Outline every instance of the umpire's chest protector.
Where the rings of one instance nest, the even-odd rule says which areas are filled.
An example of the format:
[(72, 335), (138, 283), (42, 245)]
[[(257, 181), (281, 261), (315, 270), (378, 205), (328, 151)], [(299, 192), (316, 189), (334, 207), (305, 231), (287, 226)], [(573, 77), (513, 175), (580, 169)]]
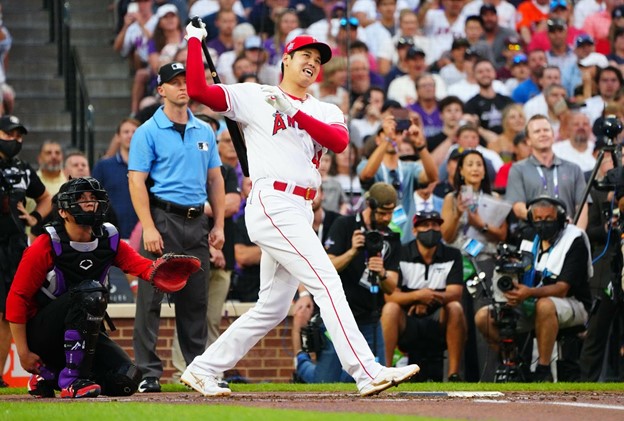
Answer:
[(103, 235), (90, 242), (85, 243), (71, 242), (63, 229), (57, 231), (54, 226), (47, 226), (46, 230), (51, 240), (53, 252), (54, 268), (48, 273), (43, 288), (45, 295), (58, 297), (74, 286), (85, 280), (95, 280), (107, 287), (108, 282), (108, 272), (117, 253), (120, 239), (117, 229), (112, 224), (104, 223), (102, 229)]

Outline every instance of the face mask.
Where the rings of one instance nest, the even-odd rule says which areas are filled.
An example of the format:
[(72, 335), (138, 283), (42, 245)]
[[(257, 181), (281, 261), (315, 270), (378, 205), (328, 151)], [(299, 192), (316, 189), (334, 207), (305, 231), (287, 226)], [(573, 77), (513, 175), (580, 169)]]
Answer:
[(429, 248), (435, 247), (441, 240), (442, 236), (441, 232), (431, 229), (426, 231), (418, 232), (416, 238), (424, 247)]
[(4, 140), (0, 140), (0, 152), (8, 158), (6, 159), (10, 159), (17, 155), (21, 150), (22, 146), (22, 142), (18, 142), (17, 140), (9, 140), (11, 141)]
[(542, 240), (550, 241), (558, 234), (560, 230), (559, 223), (556, 221), (534, 221), (533, 225), (537, 233)]

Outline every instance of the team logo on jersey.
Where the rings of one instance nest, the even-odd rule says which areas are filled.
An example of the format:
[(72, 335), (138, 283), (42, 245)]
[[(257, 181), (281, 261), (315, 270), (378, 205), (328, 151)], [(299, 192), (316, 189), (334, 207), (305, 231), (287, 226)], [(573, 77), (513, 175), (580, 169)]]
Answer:
[(197, 142), (197, 146), (199, 150), (204, 151), (208, 151), (209, 149), (209, 144), (206, 142)]
[(274, 119), (273, 130), (272, 135), (275, 135), (281, 131), (285, 130), (289, 127), (295, 128), (295, 122), (293, 118), (282, 114), (279, 111), (273, 114)]
[(86, 259), (84, 260), (83, 260), (79, 263), (79, 267), (84, 270), (88, 270), (89, 269), (93, 266), (93, 262), (91, 260), (87, 259)]

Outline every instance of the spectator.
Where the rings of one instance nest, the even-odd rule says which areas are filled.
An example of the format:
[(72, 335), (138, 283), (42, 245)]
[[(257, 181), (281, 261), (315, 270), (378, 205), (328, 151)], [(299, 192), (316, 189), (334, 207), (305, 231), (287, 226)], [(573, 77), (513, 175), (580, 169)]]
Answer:
[(569, 134), (569, 123), (570, 111), (567, 100), (567, 93), (564, 87), (559, 84), (552, 84), (543, 91), (547, 106), (547, 115), (557, 141), (568, 138)]
[(608, 37), (613, 15), (617, 18), (624, 14), (624, 9), (620, 8), (621, 0), (604, 0), (604, 8), (588, 16), (585, 20), (582, 28), (584, 32), (593, 37), (597, 44), (597, 51), (603, 54), (609, 54), (609, 49)]
[(503, 109), (502, 116), (502, 132), (495, 141), (488, 143), (488, 148), (498, 153), (506, 164), (511, 161), (514, 150), (514, 140), (518, 134), (524, 131), (526, 120), (521, 104), (512, 103)]
[[(390, 83), (387, 95), (388, 99), (392, 99), (397, 101), (404, 107), (417, 101), (417, 95), (415, 87), (415, 82), (417, 78), (426, 72), (425, 52), (417, 47), (414, 47), (406, 52), (407, 74), (397, 78)], [(433, 75), (436, 85), (435, 97), (442, 100), (446, 95), (446, 86), (442, 78), (438, 75)]]
[[(537, 196), (528, 203), (529, 221), (540, 237), (536, 268), (535, 284), (514, 283), (514, 289), (504, 293), (508, 306), (514, 307), (514, 311), (519, 316), (516, 331), (526, 332), (534, 329), (537, 341), (538, 363), (532, 381), (543, 382), (553, 381), (550, 365), (553, 349), (559, 329), (582, 325), (586, 322), (591, 301), (588, 280), (593, 274), (589, 242), (584, 231), (573, 225), (566, 223), (565, 204), (558, 199), (548, 196)], [(500, 340), (499, 331), (491, 316), (492, 310), (490, 306), (480, 308), (475, 317), (475, 322), (480, 331), (492, 346), (497, 346)]]
[(470, 46), (470, 44), (466, 38), (458, 38), (453, 41), (450, 53), (451, 58), (451, 62), (440, 69), (440, 74), (447, 87), (465, 78), (466, 76), (464, 69), (464, 63), (466, 51)]
[[(225, 52), (219, 56), (217, 62), (215, 63), (217, 72), (220, 76), (222, 82), (228, 84), (236, 83), (237, 79), (233, 73), (233, 66), (236, 60), (242, 55), (244, 48), (244, 44), (246, 39), (255, 35), (255, 31), (250, 23), (242, 23), (235, 26), (232, 32), (233, 50)], [(249, 68), (250, 73), (253, 69)]]
[(409, 106), (408, 108), (419, 115), (423, 125), (426, 137), (430, 137), (441, 132), (443, 124), (441, 119), (437, 101), (435, 97), (435, 80), (431, 74), (425, 73), (417, 78), (415, 82), (417, 97), (417, 101)]
[(207, 42), (207, 47), (213, 49), (220, 57), (223, 53), (234, 50), (234, 44), (233, 31), (237, 23), (237, 15), (231, 10), (220, 10), (217, 14), (215, 21), (215, 25), (218, 29), (217, 36)]
[(513, 139), (512, 154), (511, 161), (504, 164), (499, 170), (496, 175), (493, 186), (493, 189), (501, 194), (504, 194), (507, 188), (509, 172), (514, 163), (527, 158), (531, 155), (531, 149), (527, 143), (526, 134), (522, 131), (517, 134)]
[[(621, 87), (624, 86), (624, 82), (621, 71), (616, 67), (612, 66), (608, 66), (603, 68), (598, 68), (595, 79), (598, 89), (598, 94), (588, 99), (586, 99), (584, 112), (589, 116), (591, 125), (601, 116), (605, 106), (606, 105), (615, 100), (615, 96)], [(588, 59), (584, 64), (591, 64)]]
[[(3, 208), (0, 214), (0, 225), (2, 234), (0, 240), (0, 366), (4, 368), (11, 345), (11, 333), (7, 317), (7, 297), (22, 255), (27, 246), (26, 227), (32, 227), (41, 222), (51, 209), (51, 196), (38, 176), (29, 164), (17, 158), (22, 146), (24, 136), (29, 132), (16, 116), (6, 115), (0, 117), (0, 178), (1, 184), (0, 191), (4, 198)], [(29, 213), (25, 209), (25, 201), (26, 197), (34, 199), (36, 203), (35, 209)], [(8, 387), (7, 383), (3, 380), (0, 373), (0, 387)], [(17, 342), (22, 338), (16, 338)]]
[(397, 27), (395, 17), (397, 9), (397, 0), (376, 0), (378, 18), (373, 22), (365, 27), (366, 42), (372, 55), (376, 58), (377, 72), (384, 77), (391, 69), (394, 50), (392, 38), (397, 33)]
[(508, 92), (514, 92), (518, 85), (524, 82), (529, 79), (530, 73), (527, 56), (523, 54), (519, 54), (514, 56), (510, 69), (511, 77), (505, 81), (505, 87)]
[(526, 62), (526, 57), (523, 53), (523, 48), (519, 38), (515, 36), (513, 36), (506, 39), (504, 43), (504, 47), (501, 52), (502, 57), (504, 58), (504, 62), (497, 70), (497, 79), (505, 81), (513, 76), (511, 72), (515, 61), (514, 59), (519, 56), (525, 56), (525, 64)]
[(360, 154), (354, 144), (350, 142), (345, 150), (339, 153), (333, 155), (333, 160), (328, 172), (329, 176), (338, 182), (342, 189), (348, 200), (348, 206), (346, 210), (347, 214), (353, 214), (359, 212), (363, 207), (363, 198), (364, 194), (357, 171), (357, 167), (360, 161)]
[[(436, 47), (429, 37), (422, 35), (416, 12), (410, 9), (404, 9), (399, 12), (399, 27), (397, 33), (394, 38), (397, 44), (400, 38), (406, 40), (411, 40), (411, 42), (407, 41), (403, 42), (415, 47), (421, 49), (425, 52), (426, 64), (429, 65), (433, 64), (436, 60), (437, 52), (435, 51)], [(398, 63), (400, 56), (398, 50), (393, 62)]]
[(37, 175), (48, 191), (52, 195), (56, 194), (60, 188), (67, 180), (66, 176), (63, 172), (63, 162), (64, 160), (62, 147), (57, 141), (51, 140), (45, 140), (41, 145), (37, 159), (39, 167), (37, 171)]
[(349, 112), (349, 93), (345, 88), (347, 77), (347, 59), (344, 57), (335, 57), (323, 66), (323, 79), (320, 83), (312, 84), (308, 91), (318, 99), (327, 102), (335, 104), (342, 110), (346, 116)]
[(159, 17), (153, 13), (153, 0), (146, 0), (142, 1), (137, 1), (138, 8), (137, 12), (131, 11), (126, 13), (123, 18), (123, 25), (117, 34), (112, 46), (122, 57), (127, 58), (131, 75), (134, 75), (136, 71), (147, 66), (149, 53), (148, 50), (148, 43), (159, 21)]
[[(594, 41), (592, 37), (588, 35), (581, 35), (576, 38), (574, 52), (577, 58), (577, 62), (568, 64), (565, 68), (561, 68), (561, 82), (566, 88), (569, 97), (576, 97), (576, 88), (582, 84), (584, 70), (580, 63), (587, 58), (590, 54), (594, 52)], [(587, 75), (586, 78), (590, 80), (589, 89), (593, 90), (593, 79), (595, 74), (591, 75)], [(593, 96), (593, 93), (590, 92), (587, 97)]]
[[(216, 2), (213, 0), (199, 0), (191, 6), (189, 16), (203, 16), (202, 21), (206, 24), (207, 36), (207, 40), (211, 40), (218, 37), (220, 28), (217, 26), (216, 22), (219, 12), (228, 11), (234, 12), (236, 16), (236, 25), (243, 23), (247, 23), (246, 17), (246, 13), (240, 1), (236, 0), (217, 0)], [(204, 1), (212, 3), (208, 9), (204, 3), (203, 9), (197, 10)]]
[[(245, 221), (245, 214), (241, 214), (235, 223), (234, 248), (234, 254), (236, 263), (239, 269), (233, 274), (232, 283), (232, 298), (244, 302), (257, 302), (260, 289), (260, 272), (261, 248), (250, 240)], [(250, 182), (243, 182), (244, 190), (246, 190)], [(249, 195), (248, 191), (243, 195)]]
[(311, 0), (308, 2), (303, 4), (303, 8), (297, 12), (297, 13), (301, 28), (308, 28), (312, 24), (319, 21), (325, 20), (327, 16), (331, 14), (331, 10), (337, 5), (333, 2), (327, 2), (323, 0)]
[(284, 9), (276, 13), (275, 22), (275, 34), (264, 42), (264, 48), (268, 54), (268, 64), (275, 66), (281, 64), (281, 57), (283, 53), (286, 42), (286, 38), (291, 31), (299, 27), (299, 20), (298, 15), (294, 9)]
[(376, 133), (381, 125), (381, 116), (384, 110), (383, 109), (385, 102), (385, 96), (383, 90), (378, 87), (371, 87), (366, 94), (357, 98), (351, 107), (350, 136), (351, 140), (359, 150), (362, 150), (365, 138)]
[(538, 85), (541, 92), (534, 96), (525, 103), (523, 108), (526, 119), (538, 114), (547, 115), (548, 111), (548, 107), (544, 93), (545, 89), (552, 85), (557, 84), (557, 85), (561, 84), (561, 71), (559, 67), (552, 65), (550, 65), (542, 69), (538, 77)]
[(453, 96), (449, 96), (439, 101), (438, 106), (442, 123), (442, 127), (441, 132), (427, 138), (427, 148), (432, 154), (436, 165), (440, 165), (444, 160), (450, 147), (457, 141), (457, 130), (460, 126), (460, 122), (464, 113), (464, 103), (457, 97)]
[[(261, 83), (268, 84), (276, 83), (279, 78), (279, 69), (275, 66), (270, 65), (268, 62), (268, 54), (263, 45), (262, 40), (259, 36), (251, 36), (245, 40), (243, 53), (243, 57), (247, 59), (251, 65), (250, 71), (244, 71), (243, 74), (247, 73), (253, 73), (257, 75)], [(237, 81), (242, 74), (237, 74), (236, 70), (233, 71)]]
[(542, 194), (548, 194), (561, 200), (565, 205), (566, 214), (569, 219), (574, 218), (576, 212), (581, 211), (577, 226), (584, 230), (587, 225), (587, 204), (582, 203), (582, 195), (586, 184), (582, 171), (578, 165), (561, 159), (555, 155), (552, 148), (554, 141), (554, 134), (547, 117), (539, 114), (530, 118), (527, 123), (526, 130), (528, 142), (531, 148), (531, 155), (526, 159), (515, 163), (511, 168), (506, 193), (506, 200), (512, 204), (514, 213), (519, 220), (527, 221), (527, 207), (526, 203)]
[(459, 373), (467, 332), (466, 322), (461, 302), (463, 287), (462, 257), (459, 251), (442, 243), (441, 226), (444, 222), (437, 211), (424, 211), (415, 213), (413, 221), (415, 239), (402, 248), (400, 267), (401, 275), (398, 287), (390, 294), (385, 297), (387, 301), (383, 308), (382, 319), (387, 365), (391, 365), (393, 352), (397, 345), (402, 351), (409, 352), (417, 349), (438, 350), (442, 353), (445, 343), (448, 350), (448, 381), (462, 381)]
[[(566, 43), (569, 47), (574, 48), (577, 37), (584, 35), (583, 31), (572, 25), (570, 14), (571, 8), (568, 7), (568, 0), (550, 0), (550, 7), (549, 20), (555, 21), (559, 19), (566, 25)], [(551, 48), (551, 43), (548, 31), (540, 31), (532, 35), (533, 36), (530, 43), (527, 48), (529, 52), (534, 49), (540, 49), (548, 52)]]
[(436, 46), (434, 60), (436, 60), (445, 52), (451, 49), (453, 38), (465, 37), (464, 28), (464, 19), (461, 13), (465, 2), (462, 0), (440, 0), (442, 8), (436, 9), (431, 8), (432, 3), (425, 3), (418, 13), (424, 12), (424, 17), (422, 23), (423, 34), (432, 38)]
[(530, 44), (533, 35), (544, 28), (545, 22), (548, 18), (549, 6), (549, 0), (524, 0), (517, 6), (517, 13), (520, 18), (516, 25), (516, 29), (526, 45)]
[(12, 37), (2, 20), (2, 9), (0, 5), (0, 94), (2, 100), (0, 104), (0, 115), (11, 114), (13, 113), (15, 97), (15, 90), (7, 83), (6, 76), (8, 61), (8, 55), (12, 45)]
[(567, 24), (563, 19), (555, 18), (547, 20), (547, 29), (548, 39), (550, 42), (550, 49), (546, 51), (548, 65), (559, 67), (561, 69), (577, 61), (577, 58), (572, 49), (568, 44), (567, 40), (569, 37)]
[(505, 58), (502, 53), (507, 47), (509, 39), (517, 36), (517, 33), (512, 29), (500, 26), (496, 7), (492, 4), (484, 3), (480, 8), (480, 13), (483, 23), (484, 32), (482, 39), (488, 44), (489, 58), (497, 70), (505, 64)]
[[(475, 52), (470, 49), (467, 49), (464, 61), (464, 68), (465, 78), (448, 87), (448, 94), (458, 97), (465, 103), (479, 93), (480, 88), (478, 83), (475, 78), (474, 69), (475, 63), (481, 59)], [(492, 85), (493, 89), (498, 93), (504, 95), (508, 94), (504, 84), (501, 81), (493, 80)]]
[(122, 239), (129, 239), (132, 232), (138, 221), (138, 218), (133, 207), (130, 195), (127, 175), (130, 144), (133, 134), (140, 125), (139, 121), (130, 118), (126, 118), (121, 120), (117, 128), (116, 133), (119, 143), (119, 150), (113, 157), (102, 159), (95, 164), (93, 171), (93, 177), (99, 181), (107, 192), (110, 199), (111, 206), (118, 218), (119, 226), (119, 232)]
[(252, 6), (250, 11), (248, 14), (248, 20), (254, 27), (258, 35), (265, 39), (273, 36), (275, 32), (275, 18), (277, 13), (281, 10), (288, 7), (289, 1), (287, 0), (267, 0), (262, 2), (258, 2)]
[(592, 134), (589, 118), (584, 114), (578, 111), (572, 113), (569, 118), (569, 138), (555, 143), (552, 148), (555, 155), (567, 161), (574, 162), (580, 167), (583, 172), (591, 172), (596, 164), (596, 159), (593, 154), (594, 150), (594, 142), (591, 140)]
[(387, 90), (390, 84), (393, 80), (406, 74), (407, 68), (406, 57), (407, 51), (415, 45), (412, 37), (402, 37), (397, 38), (395, 46), (396, 57), (393, 58), (394, 63), (389, 71), (384, 78), (384, 90)]
[(580, 0), (574, 4), (574, 26), (578, 29), (583, 28), (584, 23), (587, 17), (592, 14), (600, 11), (605, 8), (605, 4), (604, 0)]
[(538, 84), (538, 80), (542, 73), (543, 68), (547, 65), (547, 60), (545, 51), (541, 50), (535, 50), (528, 52), (527, 61), (530, 72), (530, 77), (523, 82), (520, 83), (513, 91), (511, 96), (514, 102), (525, 103), (534, 96), (540, 93), (540, 89)]
[[(183, 289), (173, 294), (176, 304), (176, 323), (181, 349), (187, 364), (204, 351), (207, 338), (205, 318), (206, 310), (206, 275), (209, 270), (209, 245), (218, 249), (223, 246), (224, 190), (219, 158), (213, 132), (206, 124), (198, 122), (188, 109), (188, 97), (186, 90), (185, 66), (178, 62), (172, 62), (160, 68), (158, 92), (165, 101), (151, 119), (136, 130), (132, 138), (128, 163), (130, 195), (143, 229), (143, 239), (140, 251), (143, 256), (152, 257), (170, 251), (187, 253), (199, 257), (204, 271), (193, 274)], [(144, 375), (139, 387), (139, 392), (161, 392), (159, 379), (162, 374), (162, 364), (155, 352), (158, 333), (159, 311), (163, 295), (150, 286), (139, 283), (133, 347), (137, 364)], [(216, 222), (209, 233), (202, 207), (208, 199)], [(148, 175), (153, 182), (149, 190), (146, 184)], [(207, 199), (206, 182), (209, 190)]]
[(446, 177), (442, 179), (442, 172), (440, 173), (441, 177), (440, 183), (437, 183), (433, 191), (433, 195), (439, 200), (443, 200), (443, 199), (449, 192), (454, 191), (454, 179), (458, 161), (460, 156), (463, 152), (463, 147), (461, 153), (459, 148), (457, 148), (452, 150), (446, 162)]
[[(401, 244), (397, 235), (391, 232), (388, 226), (397, 202), (397, 194), (394, 188), (386, 183), (375, 183), (369, 191), (368, 206), (358, 215), (340, 217), (333, 224), (325, 245), (328, 254), (340, 277), (349, 306), (354, 315), (358, 328), (365, 338), (371, 350), (381, 363), (385, 360), (383, 334), (379, 320), (384, 301), (384, 293), (391, 293), (397, 285)], [(323, 349), (318, 353), (316, 366), (312, 363), (307, 353), (297, 353), (297, 374), (307, 383), (345, 382), (353, 380), (341, 368), (331, 340), (325, 340)], [(365, 244), (367, 232), (374, 231), (382, 233), (383, 237), (380, 251), (373, 255), (368, 252)]]
[(505, 0), (490, 0), (486, 1), (480, 0), (475, 0), (467, 3), (462, 10), (462, 14), (466, 16), (472, 16), (479, 15), (482, 7), (485, 5), (491, 5), (495, 6), (498, 23), (500, 27), (509, 29), (515, 32), (516, 24), (518, 19), (516, 9), (514, 5), (517, 1), (509, 2)]
[[(352, 105), (357, 98), (365, 94), (374, 86), (371, 79), (371, 74), (369, 61), (364, 54), (356, 54), (349, 57), (349, 61), (348, 72), (350, 72), (349, 78), (350, 82), (350, 104)], [(378, 84), (377, 87), (382, 88)], [(337, 57), (341, 56), (332, 56)]]
[(619, 66), (624, 65), (624, 29), (620, 29), (614, 32), (613, 39), (611, 46), (611, 53), (607, 57), (608, 60), (614, 62)]
[(488, 59), (479, 59), (474, 65), (474, 76), (476, 81), (479, 85), (479, 93), (472, 98), (465, 104), (465, 113), (476, 115), (479, 119), (481, 127), (498, 134), (502, 133), (502, 110), (514, 100), (497, 92), (493, 89), (493, 83), (496, 75), (494, 66)]
[(64, 173), (67, 179), (89, 177), (90, 175), (90, 166), (85, 154), (81, 151), (77, 150), (72, 150), (74, 151), (70, 151), (66, 154), (64, 166)]
[(421, 160), (417, 162), (400, 162), (396, 147), (402, 140), (403, 134), (397, 132), (395, 118), (387, 115), (383, 120), (382, 129), (375, 139), (377, 147), (371, 155), (368, 160), (362, 160), (358, 166), (358, 172), (361, 182), (365, 185), (370, 185), (375, 182), (383, 181), (394, 186), (398, 193), (399, 201), (392, 220), (395, 229), (401, 233), (402, 244), (408, 244), (413, 238), (410, 219), (415, 212), (415, 204), (413, 194), (415, 183), (435, 182), (437, 178), (437, 171), (434, 161), (426, 147), (426, 143), (422, 126), (417, 119), (412, 119), (412, 124), (408, 131), (407, 140), (414, 143)]

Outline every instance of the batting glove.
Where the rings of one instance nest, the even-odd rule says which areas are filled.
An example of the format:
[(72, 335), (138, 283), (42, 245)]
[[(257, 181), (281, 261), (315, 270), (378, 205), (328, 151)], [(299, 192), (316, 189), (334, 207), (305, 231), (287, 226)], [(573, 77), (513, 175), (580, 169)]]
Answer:
[(276, 86), (263, 85), (261, 89), (265, 96), (265, 101), (270, 105), (280, 112), (285, 114), (290, 117), (294, 116), (299, 110), (287, 95)]
[(202, 41), (207, 37), (206, 26), (204, 22), (200, 22), (201, 27), (195, 27), (191, 21), (186, 27), (186, 33), (185, 38), (187, 41), (191, 38), (196, 38)]

